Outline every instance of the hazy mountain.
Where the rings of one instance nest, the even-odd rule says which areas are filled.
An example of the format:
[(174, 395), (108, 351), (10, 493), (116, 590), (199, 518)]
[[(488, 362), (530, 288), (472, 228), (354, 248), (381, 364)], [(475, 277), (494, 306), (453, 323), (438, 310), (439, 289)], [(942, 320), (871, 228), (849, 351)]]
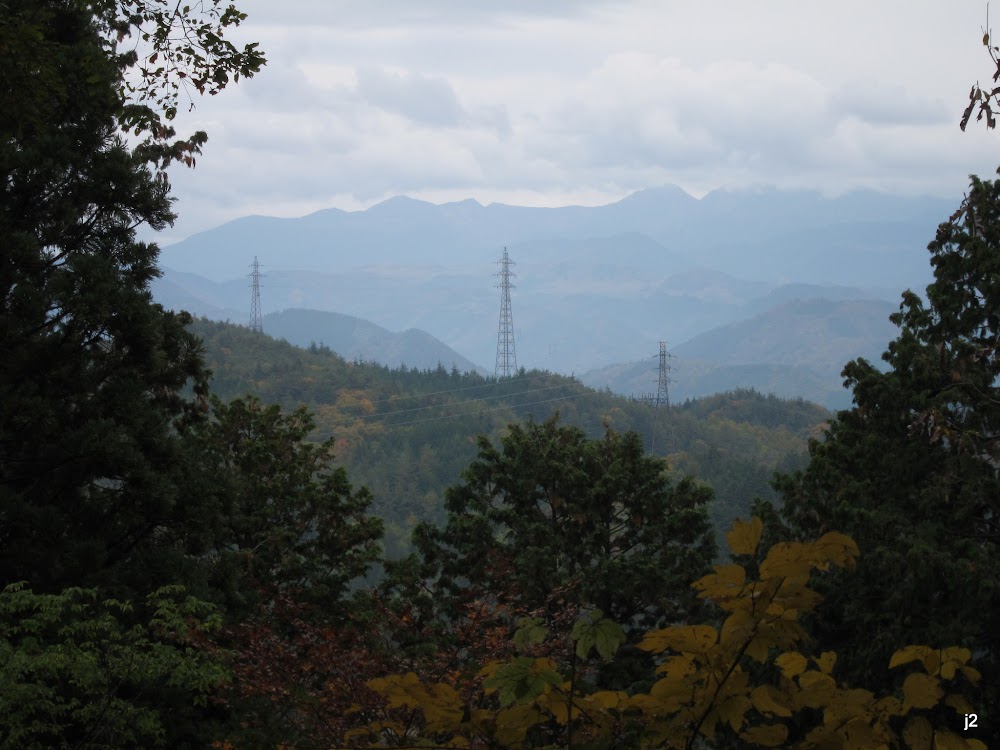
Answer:
[[(401, 196), (356, 213), (329, 209), (298, 219), (246, 217), (164, 249), (161, 258), (168, 271), (153, 287), (157, 300), (217, 318), (245, 322), (250, 302), (246, 270), (255, 254), (263, 262), (262, 308), (266, 314), (290, 308), (321, 310), (362, 318), (391, 331), (422, 329), (471, 361), (490, 367), (495, 356), (499, 306), (495, 264), (505, 245), (516, 263), (512, 305), (518, 364), (571, 374), (654, 355), (661, 339), (680, 355), (677, 344), (796, 299), (881, 300), (894, 306), (904, 288), (920, 290), (931, 275), (925, 248), (939, 221), (951, 214), (951, 202), (935, 199), (899, 198), (868, 191), (830, 199), (812, 192), (716, 191), (698, 200), (674, 187), (639, 192), (608, 206), (541, 209), (463, 201), (439, 206)], [(802, 342), (816, 350), (813, 365), (828, 368), (841, 355), (836, 332), (815, 322), (835, 310), (811, 312), (816, 335)], [(686, 357), (725, 364), (787, 364), (796, 358), (723, 360), (710, 354), (716, 343), (707, 341), (708, 353), (691, 350)], [(866, 325), (885, 324), (886, 310), (869, 305), (855, 312), (873, 317)], [(782, 320), (773, 320), (770, 336), (780, 341)], [(752, 339), (754, 351), (781, 354)]]
[[(785, 398), (803, 398), (832, 410), (850, 406), (851, 396), (839, 380), (808, 367), (770, 364), (747, 364), (729, 365), (720, 363), (674, 358), (671, 362), (669, 397), (672, 404), (679, 404), (689, 399), (695, 399), (740, 388), (752, 388), (763, 394), (772, 394)], [(589, 371), (579, 376), (580, 381), (593, 388), (608, 388), (615, 393), (638, 397), (655, 396), (658, 383), (658, 361), (656, 356), (643, 361), (615, 364)]]
[(456, 366), (460, 371), (483, 370), (426, 332), (414, 329), (401, 332), (393, 332), (366, 320), (343, 314), (301, 309), (292, 309), (263, 316), (263, 328), (272, 337), (285, 339), (292, 344), (305, 347), (313, 343), (325, 345), (349, 361), (375, 362), (393, 367), (404, 365), (424, 370), (436, 368), (439, 364), (450, 370)]
[[(809, 299), (788, 302), (774, 306), (745, 320), (713, 329), (672, 348), (671, 400), (682, 400), (740, 387), (748, 387), (786, 397), (800, 396), (832, 408), (842, 408), (850, 404), (850, 394), (842, 388), (841, 370), (848, 361), (862, 356), (877, 365), (881, 365), (881, 354), (898, 330), (887, 319), (899, 307), (883, 300), (847, 300)], [(593, 387), (605, 387), (622, 394), (656, 393), (658, 374), (657, 359), (650, 359), (594, 369), (581, 375), (581, 381)]]
[[(817, 193), (788, 191), (714, 191), (698, 201), (674, 186), (638, 192), (614, 204), (592, 207), (532, 208), (466, 201), (437, 205), (404, 197), (393, 198), (363, 211), (347, 212), (331, 208), (295, 220), (247, 216), (162, 249), (163, 265), (220, 281), (240, 276), (255, 254), (267, 270), (286, 269), (335, 272), (364, 266), (493, 263), (503, 248), (523, 245), (524, 254), (511, 253), (516, 262), (553, 260), (553, 254), (567, 250), (559, 243), (618, 237), (611, 245), (577, 245), (557, 260), (581, 263), (599, 260), (636, 267), (655, 278), (692, 266), (721, 270), (740, 277), (792, 282), (868, 285), (876, 278), (881, 285), (900, 289), (924, 284), (930, 277), (925, 249), (938, 224), (955, 209), (952, 201), (929, 198), (903, 198), (867, 191), (829, 199)], [(642, 235), (641, 247), (627, 239)], [(650, 252), (657, 243), (665, 252)]]
[(888, 342), (897, 335), (898, 329), (887, 319), (899, 307), (880, 300), (841, 300), (811, 299), (796, 300), (773, 307), (748, 319), (701, 334), (673, 349), (673, 353), (679, 358), (714, 361), (726, 364), (772, 364), (806, 366), (821, 372), (839, 373), (846, 362), (860, 356), (877, 363)]

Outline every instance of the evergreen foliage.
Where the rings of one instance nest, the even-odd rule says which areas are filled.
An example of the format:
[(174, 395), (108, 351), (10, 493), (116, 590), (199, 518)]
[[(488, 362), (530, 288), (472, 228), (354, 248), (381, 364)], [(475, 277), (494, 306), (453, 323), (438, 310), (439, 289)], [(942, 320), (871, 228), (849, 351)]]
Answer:
[(848, 677), (869, 682), (878, 679), (884, 662), (903, 639), (933, 644), (950, 643), (978, 650), (984, 678), (984, 697), (990, 705), (1000, 698), (1000, 553), (1000, 475), (1000, 432), (1000, 350), (1000, 184), (973, 179), (968, 196), (950, 220), (942, 224), (929, 248), (935, 279), (927, 290), (927, 305), (913, 292), (906, 292), (894, 321), (901, 329), (883, 357), (891, 369), (883, 373), (864, 360), (851, 362), (843, 374), (854, 390), (855, 408), (839, 413), (822, 441), (811, 442), (809, 468), (779, 480), (790, 535), (800, 539), (832, 527), (853, 535), (864, 553), (853, 583), (832, 575), (821, 588), (828, 598), (815, 623), (818, 638), (843, 653)]
[[(0, 376), (0, 584), (27, 579), (36, 590), (52, 593), (67, 585), (109, 585), (122, 568), (136, 566), (161, 543), (163, 531), (188, 513), (193, 499), (182, 490), (184, 472), (176, 429), (199, 413), (207, 387), (197, 339), (184, 328), (188, 316), (169, 313), (151, 302), (147, 284), (156, 274), (156, 247), (135, 240), (135, 227), (142, 222), (159, 229), (172, 220), (165, 178), (156, 178), (126, 146), (116, 130), (122, 103), (116, 94), (119, 75), (90, 12), (81, 5), (50, 0), (12, 0), (3, 6), (0, 30), (4, 81), (0, 88), (0, 231), (6, 258), (0, 268), (0, 332), (4, 353)], [(193, 384), (194, 400), (181, 397), (184, 384)]]
[(543, 422), (512, 425), (498, 448), (480, 437), (478, 458), (462, 473), (462, 482), (445, 491), (446, 525), (440, 529), (421, 523), (413, 534), (424, 567), (423, 576), (433, 584), (435, 597), (483, 598), (496, 592), (500, 580), (518, 605), (530, 611), (544, 606), (552, 591), (566, 589), (566, 601), (579, 606), (599, 608), (611, 618), (629, 626), (649, 626), (682, 618), (694, 608), (686, 583), (706, 569), (715, 551), (706, 509), (712, 491), (686, 477), (675, 484), (668, 478), (662, 461), (645, 455), (638, 434), (607, 431), (602, 440), (589, 440), (580, 428), (559, 425), (557, 416)]

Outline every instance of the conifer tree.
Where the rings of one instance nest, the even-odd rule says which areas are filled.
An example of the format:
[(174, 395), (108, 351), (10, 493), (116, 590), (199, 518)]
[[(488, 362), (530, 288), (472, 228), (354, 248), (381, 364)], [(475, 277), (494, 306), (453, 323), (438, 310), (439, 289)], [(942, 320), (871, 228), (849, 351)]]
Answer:
[(558, 416), (541, 423), (512, 424), (498, 449), (481, 436), (478, 457), (462, 475), (463, 482), (446, 490), (447, 524), (440, 529), (424, 524), (415, 529), (414, 540), (425, 566), (423, 575), (434, 582), (438, 598), (489, 596), (505, 591), (517, 604), (528, 609), (545, 606), (554, 590), (565, 589), (568, 602), (598, 608), (627, 627), (656, 625), (688, 614), (696, 602), (685, 583), (703, 572), (714, 557), (715, 547), (706, 510), (712, 491), (688, 478), (672, 483), (661, 460), (646, 456), (638, 434), (607, 431), (602, 440), (591, 440), (578, 428), (558, 424)]
[(796, 539), (834, 528), (855, 538), (862, 552), (857, 573), (850, 582), (833, 574), (821, 585), (826, 601), (817, 618), (815, 632), (822, 643), (843, 653), (847, 678), (868, 683), (877, 679), (895, 644), (910, 642), (963, 645), (979, 655), (986, 704), (993, 705), (1000, 693), (1000, 474), (1000, 183), (972, 179), (969, 194), (929, 245), (935, 281), (927, 288), (926, 302), (909, 290), (892, 320), (901, 330), (883, 356), (889, 368), (885, 373), (863, 359), (849, 363), (843, 373), (854, 392), (854, 408), (838, 413), (824, 440), (811, 442), (809, 468), (777, 482), (784, 499), (783, 513)]

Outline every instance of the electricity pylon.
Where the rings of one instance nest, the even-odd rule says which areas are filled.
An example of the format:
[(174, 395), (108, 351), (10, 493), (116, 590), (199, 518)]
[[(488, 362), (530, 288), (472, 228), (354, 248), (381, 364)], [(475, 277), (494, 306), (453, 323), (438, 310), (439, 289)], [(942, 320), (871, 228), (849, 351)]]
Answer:
[(497, 287), (501, 289), (501, 308), (499, 320), (496, 356), (495, 373), (496, 378), (506, 378), (515, 375), (518, 369), (517, 365), (510, 295), (510, 290), (514, 288), (509, 279), (516, 276), (509, 267), (516, 264), (509, 259), (508, 253), (505, 246), (502, 258), (498, 263), (500, 270), (496, 275), (501, 279)]
[(253, 262), (250, 267), (251, 271), (249, 275), (251, 292), (250, 325), (250, 329), (259, 333), (263, 333), (260, 299), (260, 266), (256, 255)]

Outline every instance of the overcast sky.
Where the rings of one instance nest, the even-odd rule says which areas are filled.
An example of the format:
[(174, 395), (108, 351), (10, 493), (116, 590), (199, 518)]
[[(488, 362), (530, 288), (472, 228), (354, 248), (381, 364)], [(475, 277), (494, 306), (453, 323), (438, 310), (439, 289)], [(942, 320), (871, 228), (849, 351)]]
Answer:
[(821, 3), (798, 0), (716, 0), (698, 3), (648, 0), (234, 0), (249, 16), (238, 37), (260, 42), (269, 61), (263, 72), (213, 98), (197, 99), (195, 111), (177, 118), (178, 130), (206, 129), (210, 139), (195, 171), (175, 167), (171, 176), (181, 220), (159, 240), (164, 244), (243, 215), (300, 216), (324, 208), (360, 209), (399, 193), (435, 202), (465, 199), (543, 206), (608, 203), (641, 188), (675, 183), (697, 196), (719, 187), (809, 188), (835, 194), (857, 188), (960, 198), (970, 173), (992, 175), (1000, 161), (1000, 134), (975, 125), (963, 134), (957, 124), (973, 81), (988, 83), (993, 71), (981, 39), (988, 6), (979, 0), (841, 0)]

